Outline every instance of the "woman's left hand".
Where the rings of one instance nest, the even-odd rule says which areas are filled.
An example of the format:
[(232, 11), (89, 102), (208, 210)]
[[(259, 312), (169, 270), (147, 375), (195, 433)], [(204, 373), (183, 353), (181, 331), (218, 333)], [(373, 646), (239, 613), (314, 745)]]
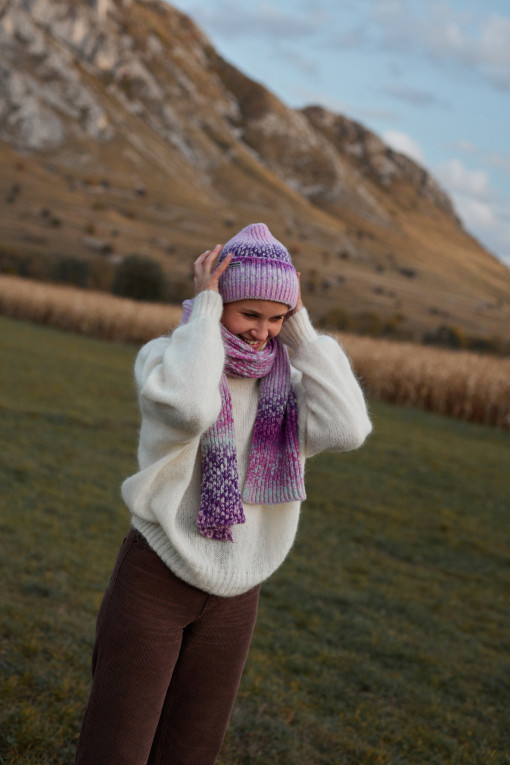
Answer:
[(219, 244), (211, 250), (207, 250), (200, 255), (193, 264), (195, 295), (203, 291), (208, 290), (219, 292), (218, 283), (220, 277), (228, 266), (232, 258), (232, 253), (227, 254), (221, 263), (213, 270), (214, 263), (223, 246)]

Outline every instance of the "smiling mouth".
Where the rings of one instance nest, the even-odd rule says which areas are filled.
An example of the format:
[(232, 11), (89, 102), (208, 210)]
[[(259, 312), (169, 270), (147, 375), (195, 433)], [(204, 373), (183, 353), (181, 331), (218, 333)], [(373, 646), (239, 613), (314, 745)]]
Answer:
[(262, 341), (256, 340), (250, 340), (246, 338), (241, 335), (238, 335), (244, 342), (248, 344), (252, 347), (256, 347), (260, 345), (262, 345)]

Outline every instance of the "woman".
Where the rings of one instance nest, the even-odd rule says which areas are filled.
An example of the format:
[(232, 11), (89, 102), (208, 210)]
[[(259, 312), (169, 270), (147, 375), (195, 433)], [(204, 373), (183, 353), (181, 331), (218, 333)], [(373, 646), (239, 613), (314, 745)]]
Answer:
[(203, 252), (194, 263), (195, 299), (185, 302), (182, 323), (171, 336), (159, 337), (141, 348), (134, 367), (142, 418), (139, 446), (139, 471), (123, 483), (122, 494), (132, 514), (132, 529), (123, 544), (99, 613), (93, 659), (93, 686), (78, 746), (76, 763), (90, 765), (213, 765), (219, 752), (240, 681), (255, 622), (260, 584), (282, 564), (294, 541), (304, 489), (303, 472), (305, 458), (326, 449), (342, 451), (359, 447), (371, 429), (363, 395), (342, 349), (333, 338), (316, 333), (301, 302), (299, 280), (287, 250), (261, 222), (247, 226), (224, 246)]

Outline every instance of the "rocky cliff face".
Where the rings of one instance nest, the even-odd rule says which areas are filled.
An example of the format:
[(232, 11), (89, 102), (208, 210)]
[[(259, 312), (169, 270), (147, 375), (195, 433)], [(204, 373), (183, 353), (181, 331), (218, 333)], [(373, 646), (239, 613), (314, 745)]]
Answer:
[(320, 205), (322, 200), (342, 206), (357, 198), (358, 207), (370, 214), (386, 216), (369, 194), (353, 194), (352, 187), (369, 179), (389, 191), (395, 182), (403, 182), (416, 194), (424, 197), (452, 216), (452, 203), (430, 175), (411, 160), (389, 149), (377, 136), (354, 122), (315, 106), (301, 111), (289, 109), (264, 88), (246, 77), (219, 57), (206, 39), (187, 17), (161, 2), (125, 0), (95, 0), (72, 3), (55, 0), (5, 0), (0, 15), (0, 137), (20, 150), (57, 150), (66, 140), (87, 137), (97, 141), (114, 141), (126, 126), (125, 114), (140, 117), (160, 138), (178, 150), (193, 169), (212, 175), (218, 162), (225, 161), (225, 148), (239, 145), (250, 148), (261, 162), (302, 195)]
[[(71, 252), (78, 257), (90, 256), (91, 242), (115, 259), (135, 250), (148, 254), (185, 273), (181, 253), (210, 240), (221, 241), (229, 237), (233, 226), (264, 218), (293, 249), (305, 276), (303, 283), (310, 302), (331, 309), (338, 305), (363, 305), (386, 314), (411, 312), (424, 289), (429, 303), (444, 302), (451, 279), (475, 301), (493, 300), (494, 291), (508, 272), (463, 231), (448, 196), (424, 168), (386, 146), (379, 137), (359, 124), (317, 106), (291, 110), (266, 89), (224, 61), (190, 19), (161, 0), (0, 0), (0, 206), (3, 246), (18, 252)], [(50, 220), (59, 221), (58, 237), (48, 228)], [(343, 285), (352, 277), (347, 294)]]

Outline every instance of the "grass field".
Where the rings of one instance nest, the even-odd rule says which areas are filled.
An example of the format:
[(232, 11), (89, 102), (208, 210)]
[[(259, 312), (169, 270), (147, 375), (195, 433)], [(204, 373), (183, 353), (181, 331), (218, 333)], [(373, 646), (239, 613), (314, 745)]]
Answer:
[[(469, 765), (502, 765), (509, 762), (510, 654), (510, 542), (508, 532), (510, 433), (413, 410), (373, 403), (374, 434), (362, 450), (346, 455), (323, 455), (308, 462), (308, 493), (296, 546), (284, 566), (264, 585), (255, 637), (219, 765), (402, 765), (406, 763)], [(0, 649), (1, 674), (0, 763), (7, 765), (70, 765), (89, 688), (90, 655), (97, 607), (130, 519), (119, 498), (119, 483), (135, 466), (138, 417), (132, 382), (132, 364), (137, 349), (2, 318), (0, 322), (3, 374), (0, 395), (2, 514), (0, 522), (2, 590)]]

